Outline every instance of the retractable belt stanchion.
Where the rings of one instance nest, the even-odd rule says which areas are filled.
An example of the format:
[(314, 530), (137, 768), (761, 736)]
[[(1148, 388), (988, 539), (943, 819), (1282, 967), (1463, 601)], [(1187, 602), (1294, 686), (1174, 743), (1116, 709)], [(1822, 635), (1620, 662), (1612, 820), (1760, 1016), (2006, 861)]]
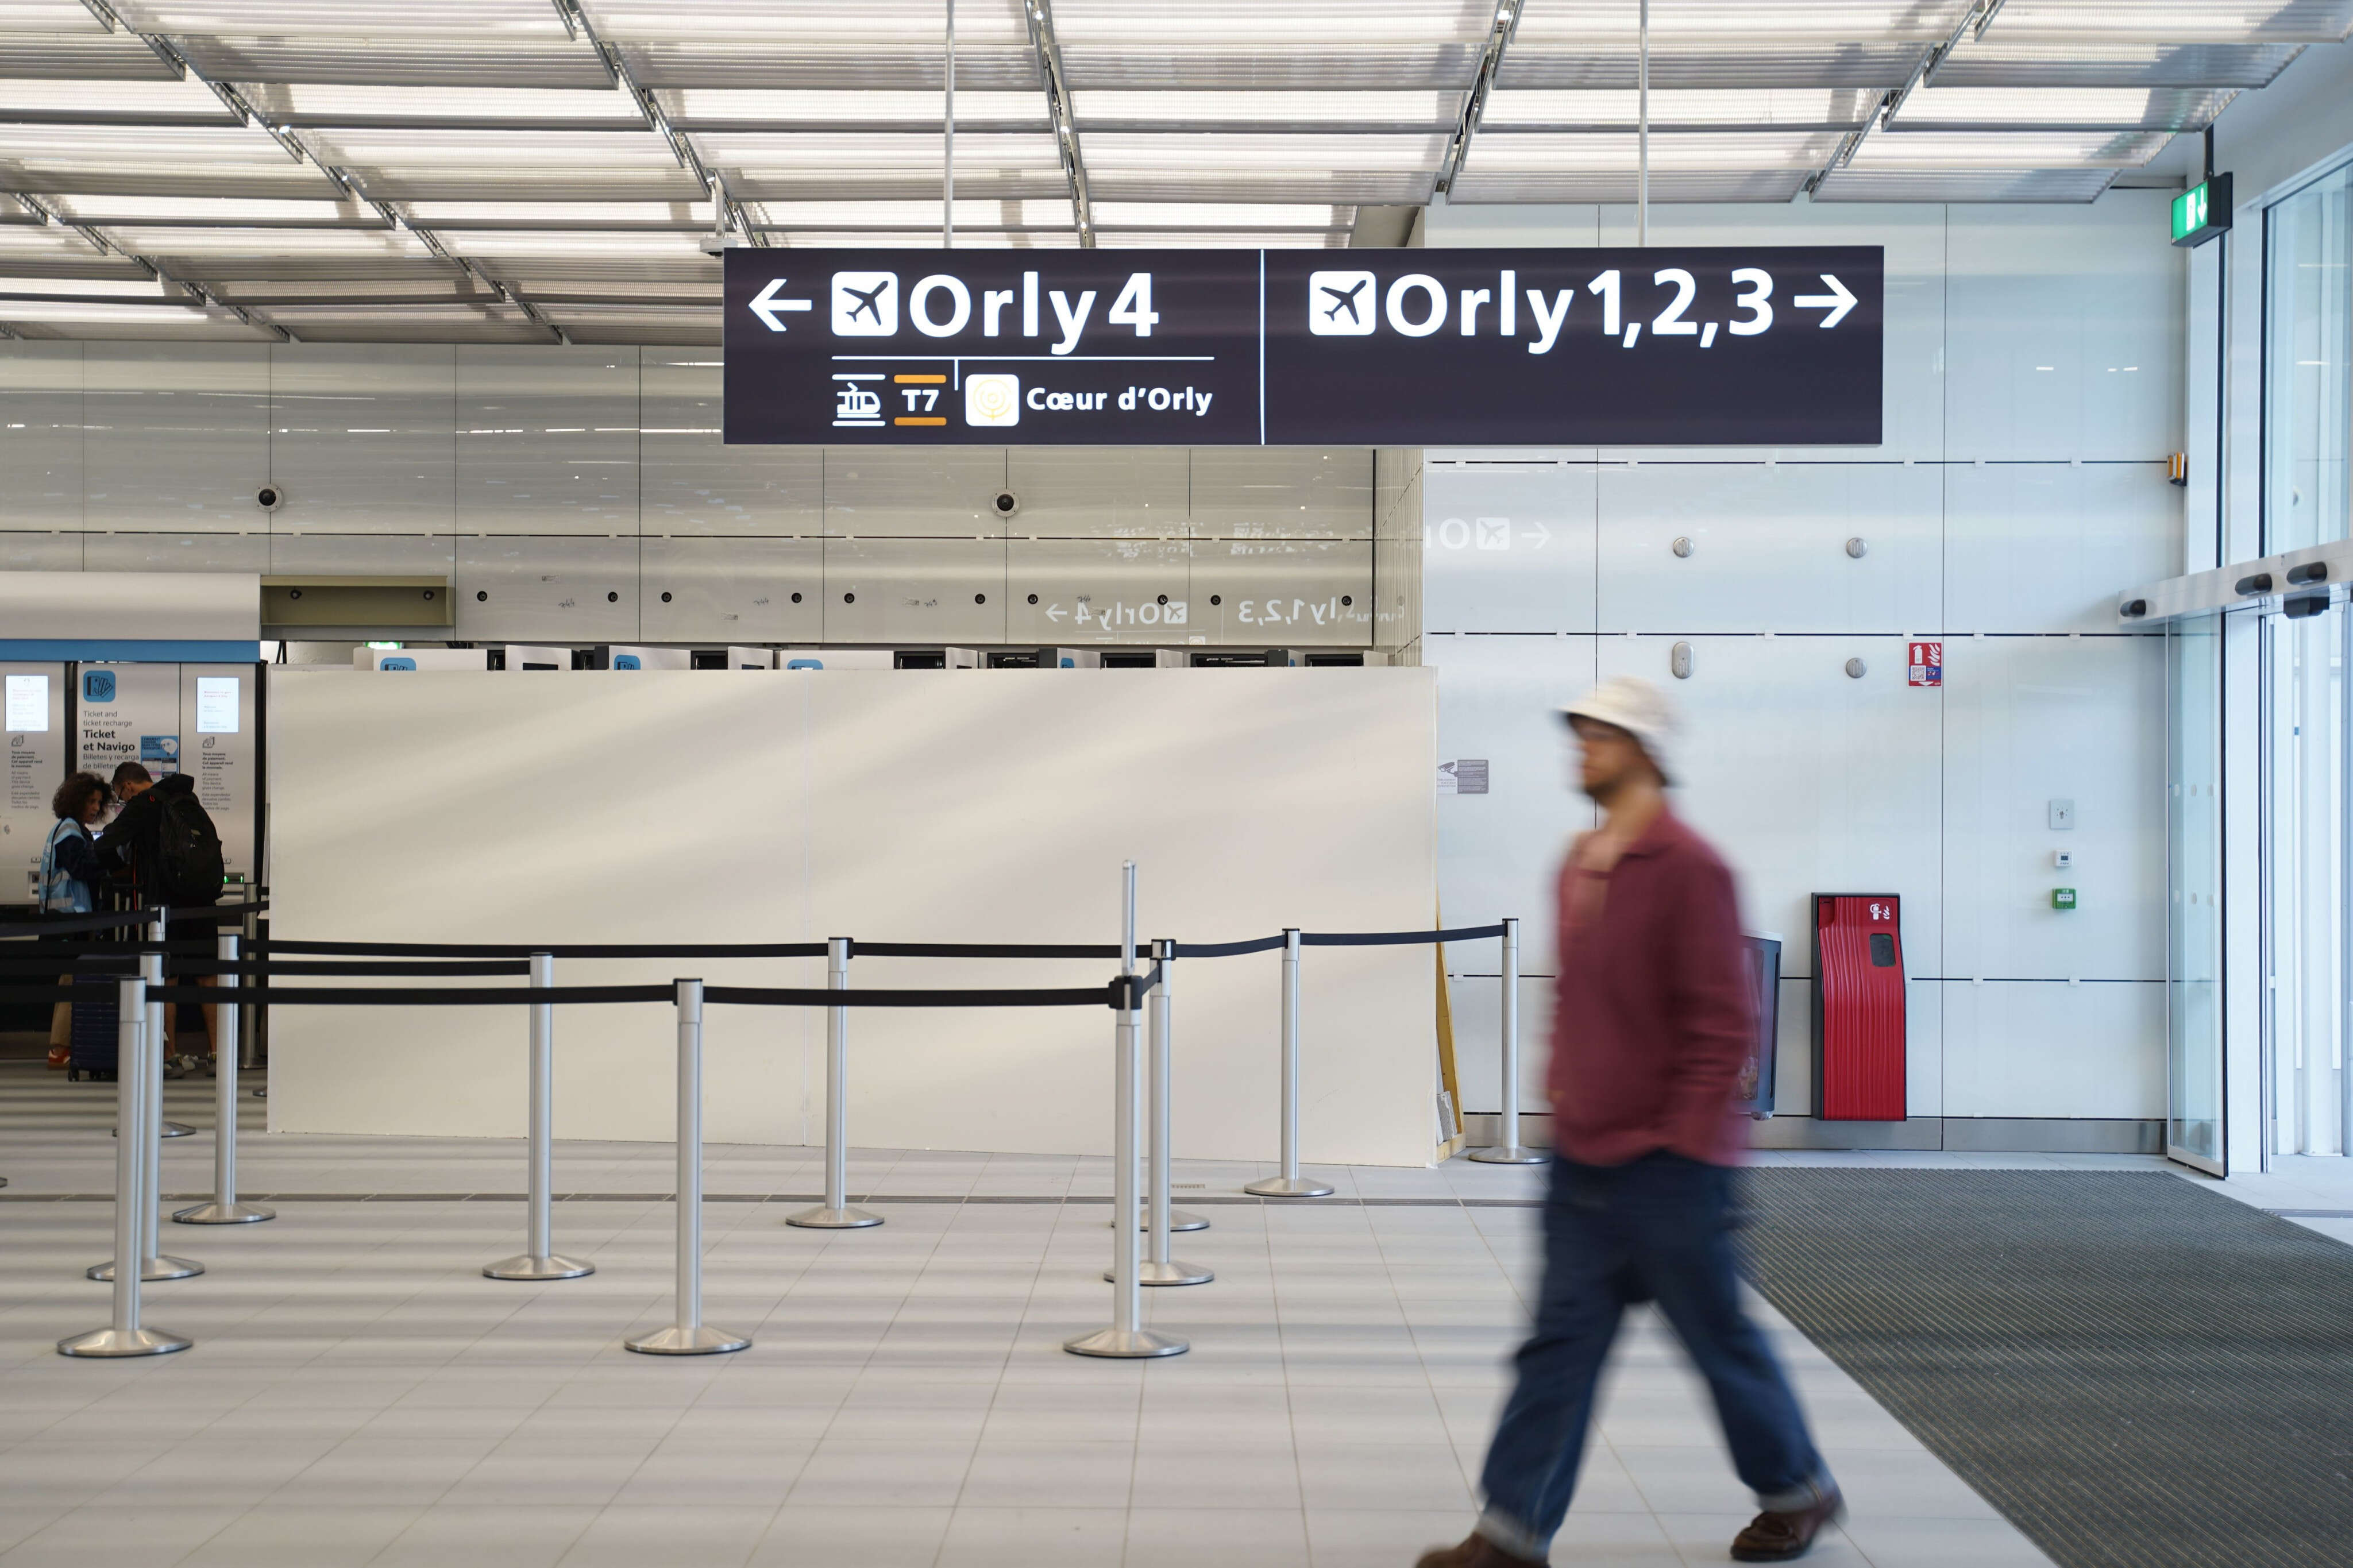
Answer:
[[(117, 1259), (137, 1258), (142, 1251), (143, 1139), (135, 1134), (146, 1123), (150, 1082), (140, 1068), (146, 982), (134, 976), (119, 982), (118, 1061), (118, 1125), (123, 1134), (117, 1139), (114, 1208), (114, 1247)], [(129, 1267), (107, 1271), (113, 1284), (112, 1319), (108, 1327), (59, 1340), (57, 1349), (66, 1356), (108, 1358), (158, 1355), (189, 1348), (190, 1339), (141, 1324), (141, 1269)]]
[(1514, 917), (1503, 920), (1500, 1052), (1501, 1059), (1501, 1101), (1497, 1145), (1472, 1150), (1468, 1158), (1480, 1163), (1532, 1164), (1546, 1163), (1547, 1154), (1521, 1145), (1518, 1003), (1519, 968), (1519, 922)]
[[(152, 1053), (156, 1059), (159, 1087), (153, 1100), (153, 1115), (160, 1138), (171, 1139), (191, 1136), (195, 1130), (188, 1125), (161, 1118), (162, 1093), (160, 1085), (169, 1064), (164, 1023), (165, 1014), (164, 1002), (151, 999), (147, 1008), (151, 1033), (153, 1037)], [(160, 946), (166, 939), (169, 911), (161, 909), (153, 910), (149, 939)], [(163, 979), (161, 957), (150, 980), (160, 988)], [(160, 1175), (160, 1155), (152, 1171)], [(171, 1021), (177, 1023), (176, 1010)]]
[[(237, 1102), (243, 1005), (216, 1006), (215, 1069), (216, 1078), (215, 1194), (211, 1202), (179, 1211), (171, 1215), (175, 1223), (194, 1225), (250, 1224), (275, 1218), (273, 1209), (239, 1203), (237, 1194)], [(234, 931), (221, 931), (216, 937), (217, 957), (226, 963), (235, 963), (239, 955), (239, 935)]]
[[(529, 1006), (529, 1103), (526, 1251), (482, 1268), (486, 1278), (506, 1280), (540, 1281), (580, 1278), (596, 1272), (593, 1265), (554, 1254), (552, 1244), (553, 1039), (553, 1004), (534, 1003)], [(554, 985), (553, 955), (543, 952), (531, 954), (529, 982), (533, 990), (546, 990)]]
[(1282, 963), (1281, 1073), (1281, 1175), (1248, 1184), (1243, 1191), (1255, 1195), (1286, 1197), (1315, 1197), (1333, 1194), (1334, 1187), (1303, 1177), (1299, 1147), (1300, 1025), (1300, 990), (1301, 931), (1295, 928), (1285, 928)]
[[(828, 1030), (825, 1195), (821, 1205), (787, 1216), (786, 1225), (799, 1227), (825, 1229), (856, 1229), (882, 1225), (883, 1217), (847, 1205), (847, 1049), (848, 1007), (831, 1006), (827, 1009)], [(852, 944), (849, 938), (830, 938), (828, 944), (828, 989), (846, 990)]]
[[(142, 1003), (138, 1028), (119, 1034), (119, 1040), (132, 1046), (128, 1057), (118, 1047), (117, 1078), (135, 1071), (142, 1079), (140, 1122), (130, 1129), (139, 1145), (137, 1258), (142, 1280), (153, 1281), (189, 1278), (204, 1273), (204, 1265), (160, 1253), (162, 1103), (165, 1049), (163, 1035), (164, 1003), (159, 999), (164, 987), (164, 954), (159, 951), (142, 955)], [(103, 1282), (113, 1279), (117, 1259), (88, 1269), (88, 1278)], [(165, 929), (165, 916), (158, 910), (151, 927), (151, 940), (160, 950)], [(128, 1124), (117, 1124), (118, 1139)]]
[(677, 1177), (675, 1321), (672, 1325), (625, 1342), (628, 1350), (642, 1353), (671, 1355), (712, 1354), (739, 1351), (750, 1346), (750, 1340), (702, 1322), (702, 1048), (703, 984), (699, 978), (677, 981)]
[(1170, 1092), (1170, 1056), (1173, 1006), (1170, 995), (1176, 942), (1156, 940), (1152, 952), (1161, 978), (1147, 1004), (1151, 1131), (1147, 1159), (1148, 1179), (1144, 1226), (1150, 1237), (1149, 1257), (1142, 1262), (1139, 1279), (1144, 1286), (1184, 1286), (1211, 1282), (1215, 1274), (1204, 1267), (1171, 1260), (1169, 1235), (1176, 1230), (1207, 1228), (1206, 1220), (1189, 1226), (1171, 1208)]
[[(1142, 1230), (1135, 1225), (1120, 1221), (1113, 1224), (1113, 1262), (1112, 1270), (1113, 1321), (1111, 1326), (1065, 1342), (1065, 1351), (1085, 1356), (1127, 1359), (1180, 1354), (1189, 1348), (1187, 1341), (1143, 1329), (1141, 1322)], [(1115, 1116), (1113, 1215), (1134, 1215), (1139, 1203), (1139, 1160), (1144, 1131), (1139, 1017), (1131, 988), (1115, 1014)], [(1135, 865), (1131, 861), (1124, 865), (1124, 916), (1122, 946), (1121, 975), (1134, 976), (1135, 936)]]

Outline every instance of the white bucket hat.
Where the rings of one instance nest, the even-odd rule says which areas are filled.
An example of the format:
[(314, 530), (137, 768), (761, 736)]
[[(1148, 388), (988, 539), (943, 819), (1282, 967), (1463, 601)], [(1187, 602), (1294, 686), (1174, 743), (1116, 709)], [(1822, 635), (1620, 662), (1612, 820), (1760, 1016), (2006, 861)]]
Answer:
[(1606, 680), (1581, 698), (1561, 709), (1564, 721), (1581, 716), (1624, 730), (1639, 742), (1666, 784), (1674, 783), (1672, 752), (1679, 725), (1676, 713), (1663, 693), (1650, 682), (1635, 677), (1620, 676)]

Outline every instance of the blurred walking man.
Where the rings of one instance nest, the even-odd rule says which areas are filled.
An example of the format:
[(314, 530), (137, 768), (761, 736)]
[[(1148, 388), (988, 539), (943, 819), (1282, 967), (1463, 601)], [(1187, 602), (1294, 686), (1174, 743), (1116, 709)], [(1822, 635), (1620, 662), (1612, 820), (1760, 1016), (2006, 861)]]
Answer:
[(1564, 710), (1581, 751), (1581, 786), (1602, 808), (1602, 826), (1577, 838), (1559, 876), (1557, 997), (1549, 1086), (1557, 1148), (1545, 1214), (1546, 1270), (1531, 1336), (1516, 1354), (1517, 1382), (1492, 1443), (1482, 1479), (1486, 1503), (1473, 1534), (1459, 1545), (1424, 1554), (1419, 1568), (1509, 1568), (1545, 1561), (1574, 1491), (1603, 1363), (1627, 1305), (1654, 1300), (1707, 1382), (1738, 1473), (1763, 1510), (1730, 1546), (1734, 1560), (1778, 1563), (1802, 1556), (1842, 1507), (1781, 1369), (1744, 1309), (1729, 1233), (1732, 1175), (1745, 1144), (1731, 1097), (1752, 1037), (1752, 999), (1732, 876), (1723, 862), (1666, 805), (1674, 720), (1662, 695), (1647, 682), (1621, 677)]

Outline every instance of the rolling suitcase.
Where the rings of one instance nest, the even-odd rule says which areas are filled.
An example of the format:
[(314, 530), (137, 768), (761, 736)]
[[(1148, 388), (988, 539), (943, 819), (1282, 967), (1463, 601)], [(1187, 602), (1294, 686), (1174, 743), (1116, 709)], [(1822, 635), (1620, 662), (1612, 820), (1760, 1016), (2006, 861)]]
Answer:
[(109, 1082), (116, 1078), (118, 1063), (119, 977), (111, 973), (76, 974), (72, 993), (69, 1058), (67, 1075), (69, 1082), (86, 1079)]

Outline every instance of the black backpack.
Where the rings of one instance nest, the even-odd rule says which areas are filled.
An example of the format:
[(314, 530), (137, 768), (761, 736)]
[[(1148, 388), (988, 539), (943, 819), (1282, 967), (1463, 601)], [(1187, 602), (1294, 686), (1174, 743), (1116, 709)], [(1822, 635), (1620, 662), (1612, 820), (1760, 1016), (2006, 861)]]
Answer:
[(172, 905), (209, 905), (217, 901), (225, 885), (225, 863), (220, 840), (212, 820), (191, 791), (173, 793), (161, 805), (157, 861), (164, 900)]

